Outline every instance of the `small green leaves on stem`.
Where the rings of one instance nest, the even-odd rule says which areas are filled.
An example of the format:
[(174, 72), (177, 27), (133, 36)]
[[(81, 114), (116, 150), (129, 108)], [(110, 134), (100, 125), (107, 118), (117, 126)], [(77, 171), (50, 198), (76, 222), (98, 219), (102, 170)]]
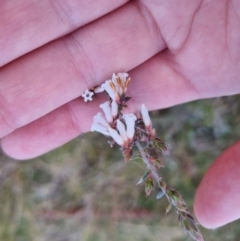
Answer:
[(197, 226), (197, 222), (191, 215), (187, 208), (186, 204), (183, 199), (180, 193), (175, 190), (174, 189), (167, 186), (166, 183), (161, 180), (160, 182), (159, 180), (159, 187), (163, 190), (165, 190), (165, 196), (166, 196), (168, 200), (168, 204), (166, 208), (166, 212), (167, 214), (170, 210), (172, 206), (174, 206), (177, 214), (178, 214), (178, 219), (180, 224), (183, 224), (185, 232), (187, 232), (194, 240), (199, 241), (203, 241), (203, 238)]
[(164, 167), (164, 166), (160, 160), (158, 159), (154, 159), (151, 161), (156, 168), (156, 169), (160, 169), (160, 168)]
[(138, 185), (145, 181), (149, 176), (151, 172), (152, 171), (149, 171), (145, 172), (145, 173), (141, 178), (136, 185)]
[(154, 187), (153, 182), (153, 181), (152, 177), (148, 177), (146, 181), (145, 182), (145, 190), (146, 196), (149, 196), (151, 193)]
[(166, 213), (165, 211), (166, 214), (170, 211), (172, 207), (172, 204), (173, 203), (169, 202), (166, 207)]
[(168, 187), (166, 192), (169, 197), (170, 197), (173, 202), (178, 203), (178, 202), (181, 203), (183, 202), (184, 204), (184, 202), (180, 193), (173, 189)]
[(203, 238), (200, 232), (200, 231), (197, 226), (198, 223), (196, 221), (190, 214), (189, 212), (179, 212), (179, 223), (182, 224), (183, 224), (185, 232), (189, 234), (194, 240), (199, 241), (203, 241)]
[(154, 137), (152, 141), (152, 143), (154, 148), (162, 153), (167, 153), (167, 149), (166, 145), (160, 138)]

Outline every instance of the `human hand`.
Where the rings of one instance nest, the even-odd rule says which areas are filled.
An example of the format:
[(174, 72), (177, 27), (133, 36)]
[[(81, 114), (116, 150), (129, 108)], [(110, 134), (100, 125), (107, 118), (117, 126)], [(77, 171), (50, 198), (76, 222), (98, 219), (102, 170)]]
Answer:
[[(133, 1), (120, 0), (116, 1), (106, 0), (88, 2), (80, 0), (60, 1), (22, 1), (4, 0), (0, 7), (0, 90), (0, 135), (2, 148), (9, 155), (17, 159), (25, 159), (35, 157), (61, 145), (82, 133), (88, 131), (91, 125), (93, 116), (97, 111), (100, 99), (88, 104), (77, 98), (86, 89), (101, 83), (115, 72), (128, 71), (133, 81), (129, 89), (134, 105), (129, 107), (137, 111), (143, 102), (150, 109), (158, 109), (197, 99), (240, 93), (239, 75), (240, 47), (239, 22), (238, 18), (240, 14), (238, 1), (163, 1), (159, 0)], [(219, 216), (225, 206), (226, 201), (240, 203), (237, 186), (237, 169), (230, 165), (227, 171), (216, 166), (208, 172), (197, 193), (195, 204), (196, 215), (201, 223), (208, 227), (215, 227), (240, 217), (240, 207), (229, 205), (228, 215)], [(225, 194), (225, 189), (215, 189), (220, 185), (215, 182), (210, 187), (205, 181), (208, 176), (215, 177), (220, 169), (221, 176), (228, 179), (229, 172), (235, 173), (230, 196)], [(228, 163), (235, 164), (237, 159), (229, 158), (232, 154), (228, 154)], [(212, 207), (219, 196), (217, 209)], [(219, 160), (226, 160), (224, 154)], [(229, 153), (234, 153), (231, 148)], [(216, 191), (218, 195), (212, 195)]]

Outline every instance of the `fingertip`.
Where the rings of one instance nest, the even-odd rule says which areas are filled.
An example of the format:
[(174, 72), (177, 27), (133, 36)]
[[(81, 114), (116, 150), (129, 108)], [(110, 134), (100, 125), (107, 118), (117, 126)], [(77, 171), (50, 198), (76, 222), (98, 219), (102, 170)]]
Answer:
[(212, 229), (217, 228), (235, 220), (240, 217), (240, 194), (239, 190), (240, 174), (240, 141), (231, 146), (220, 155), (212, 165), (207, 172), (202, 180), (196, 193), (194, 204), (194, 210), (196, 217), (201, 225), (207, 228)]
[(13, 141), (11, 136), (9, 136), (4, 138), (1, 141), (1, 145), (3, 153), (8, 156), (16, 160), (23, 161), (23, 160), (27, 160), (35, 158), (38, 155), (35, 155), (28, 150), (24, 148), (23, 147), (18, 141), (14, 140)]

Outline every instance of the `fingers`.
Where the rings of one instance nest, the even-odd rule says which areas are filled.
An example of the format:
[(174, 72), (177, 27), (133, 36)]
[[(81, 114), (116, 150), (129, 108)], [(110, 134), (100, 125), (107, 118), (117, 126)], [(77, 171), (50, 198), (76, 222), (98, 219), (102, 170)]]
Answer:
[[(87, 104), (80, 99), (76, 99), (69, 104), (67, 104), (43, 117), (15, 131), (1, 140), (1, 143), (3, 151), (10, 156), (16, 159), (22, 160), (36, 157), (64, 144), (77, 136), (89, 127), (90, 122), (93, 117), (94, 113), (93, 109), (88, 107), (92, 104)], [(77, 115), (75, 118), (75, 113)]]
[(136, 6), (130, 3), (112, 13), (107, 15), (101, 19), (92, 23), (68, 36), (50, 43), (39, 49), (28, 54), (4, 67), (0, 71), (0, 79), (1, 83), (0, 92), (0, 138), (6, 135), (14, 130), (35, 120), (81, 95), (84, 90), (95, 85), (100, 83), (114, 72), (121, 71), (128, 71), (165, 48), (163, 40), (159, 39), (157, 33), (149, 30), (150, 28), (145, 19)]
[(207, 172), (204, 177), (197, 191), (195, 199), (194, 208), (195, 213), (197, 218), (202, 225), (207, 228), (216, 228), (226, 224), (240, 218), (240, 194), (239, 190), (240, 176), (240, 141), (239, 141), (227, 149), (213, 164)]
[(127, 0), (119, 0), (115, 1), (107, 0), (92, 1), (76, 0), (65, 1), (57, 0), (52, 1), (44, 0), (40, 1), (34, 0), (29, 1), (25, 0), (18, 1), (12, 0), (4, 0), (0, 6), (0, 67), (19, 57), (41, 46), (74, 30), (112, 11), (127, 2)]
[[(88, 103), (84, 103), (82, 99), (77, 99), (61, 107), (47, 115), (15, 131), (9, 135), (3, 138), (1, 142), (3, 150), (12, 157), (18, 159), (26, 159), (35, 157), (55, 148), (67, 142), (80, 134), (89, 130), (93, 120), (93, 116), (100, 111), (99, 104), (107, 100), (105, 96), (98, 97), (92, 102)], [(155, 109), (167, 107), (184, 102), (199, 98), (198, 94), (192, 86), (177, 72), (173, 68), (165, 54), (161, 53), (154, 57), (130, 72), (130, 75), (132, 79), (128, 93), (132, 98), (129, 104), (129, 111), (134, 111), (139, 110), (142, 103), (146, 104), (147, 108), (151, 109)]]

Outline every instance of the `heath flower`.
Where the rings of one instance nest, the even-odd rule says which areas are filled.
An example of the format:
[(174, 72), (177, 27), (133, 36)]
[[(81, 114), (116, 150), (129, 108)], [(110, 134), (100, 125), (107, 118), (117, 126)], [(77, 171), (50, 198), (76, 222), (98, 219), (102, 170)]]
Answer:
[(128, 86), (130, 82), (130, 78), (127, 73), (119, 73), (117, 74), (113, 74), (112, 78), (112, 82), (115, 84), (117, 91), (120, 96), (123, 94), (125, 94), (127, 90), (127, 86)]
[(92, 98), (94, 94), (95, 93), (88, 90), (86, 90), (81, 96), (83, 97), (85, 102), (92, 101)]
[(93, 93), (100, 93), (104, 91), (104, 88), (101, 86), (96, 86), (93, 91), (95, 92)]
[(122, 95), (125, 94), (126, 94), (127, 88), (130, 82), (130, 78), (127, 73), (119, 73), (117, 74), (113, 74), (112, 79), (110, 80), (105, 81), (105, 83), (103, 83), (101, 87), (106, 91), (111, 99), (116, 102), (119, 102)]
[(104, 89), (108, 94), (111, 99), (117, 102), (119, 101), (119, 95), (118, 95), (116, 87), (112, 81), (113, 80), (106, 80), (108, 81), (104, 81), (106, 82), (102, 84), (102, 86)]
[(151, 127), (151, 122), (148, 111), (145, 105), (143, 104), (142, 103), (141, 109), (141, 113), (143, 120), (144, 123), (147, 128)]
[(110, 102), (106, 102), (102, 104), (101, 103), (100, 107), (103, 111), (107, 120), (109, 123), (113, 122), (112, 110), (111, 109)]
[[(130, 79), (127, 73), (112, 74), (112, 79), (106, 81), (102, 85), (91, 89), (93, 91), (86, 90), (82, 96), (84, 97), (84, 101), (91, 101), (94, 93), (98, 93), (104, 91), (108, 94), (110, 100), (101, 104), (100, 108), (104, 111), (104, 116), (101, 112), (94, 116), (93, 125), (92, 123), (91, 131), (96, 131), (112, 138), (112, 140), (108, 143), (113, 147), (114, 142), (121, 146), (121, 151), (126, 162), (131, 161), (134, 154), (133, 148), (137, 147), (141, 158), (146, 167), (145, 173), (137, 184), (144, 183), (146, 195), (148, 196), (155, 190), (155, 186), (157, 186), (158, 193), (156, 198), (159, 199), (164, 195), (166, 196), (168, 203), (166, 210), (167, 213), (173, 205), (174, 206), (178, 215), (179, 222), (183, 224), (185, 231), (188, 232), (193, 239), (197, 241), (203, 241), (202, 235), (197, 227), (197, 223), (190, 214), (182, 197), (177, 191), (172, 188), (168, 187), (166, 183), (162, 181), (162, 177), (159, 175), (159, 171), (163, 166), (160, 155), (164, 152), (166, 152), (166, 146), (163, 141), (155, 136), (148, 110), (143, 103), (141, 107), (141, 115), (137, 118), (133, 113), (123, 114), (123, 108), (127, 107), (126, 104), (130, 99), (126, 94)], [(145, 128), (142, 127), (144, 122)]]
[(127, 129), (127, 135), (129, 139), (132, 139), (134, 135), (135, 131), (135, 122), (137, 119), (137, 117), (133, 114), (127, 114), (123, 115), (123, 117), (126, 123)]
[(110, 127), (108, 129), (110, 135), (116, 143), (120, 145), (121, 146), (125, 145), (124, 144), (124, 140), (123, 139), (116, 130)]
[(110, 135), (108, 129), (110, 126), (108, 122), (104, 117), (102, 114), (103, 113), (98, 113), (98, 114), (94, 116), (94, 121), (91, 128), (92, 133), (94, 131), (96, 131), (108, 136)]
[(118, 105), (116, 101), (115, 103), (114, 99), (111, 104), (111, 110), (113, 119), (114, 118), (118, 115)]
[(117, 120), (117, 129), (119, 132), (124, 142), (127, 142), (128, 140), (127, 132), (124, 124), (119, 120)]

